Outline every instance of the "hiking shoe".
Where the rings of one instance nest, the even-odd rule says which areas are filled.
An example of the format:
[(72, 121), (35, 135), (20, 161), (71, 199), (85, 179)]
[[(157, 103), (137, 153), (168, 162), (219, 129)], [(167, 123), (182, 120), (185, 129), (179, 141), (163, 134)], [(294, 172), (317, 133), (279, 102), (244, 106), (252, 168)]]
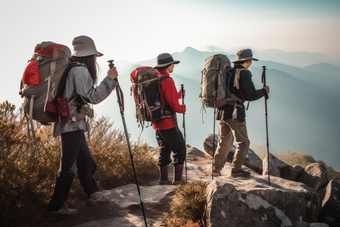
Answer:
[(52, 220), (57, 220), (65, 218), (76, 215), (78, 211), (77, 209), (73, 209), (67, 208), (65, 206), (56, 211), (48, 211), (47, 214), (48, 218)]
[(94, 207), (95, 206), (99, 203), (108, 203), (109, 201), (108, 199), (103, 197), (101, 193), (101, 192), (96, 191), (98, 192), (95, 192), (89, 195), (87, 201), (87, 205), (90, 206)]
[(236, 171), (232, 169), (231, 172), (231, 176), (235, 178), (236, 177), (240, 176), (243, 177), (250, 177), (251, 173), (242, 169), (241, 169), (237, 171)]
[(220, 170), (214, 169), (213, 172), (213, 176), (222, 176)]
[(160, 180), (159, 183), (159, 185), (172, 185), (172, 182), (169, 180)]

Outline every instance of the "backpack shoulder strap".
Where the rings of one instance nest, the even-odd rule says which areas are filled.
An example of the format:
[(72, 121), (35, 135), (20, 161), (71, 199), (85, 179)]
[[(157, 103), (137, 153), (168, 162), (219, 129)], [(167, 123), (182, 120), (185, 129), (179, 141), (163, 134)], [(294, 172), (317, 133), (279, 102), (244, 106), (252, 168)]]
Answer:
[(239, 84), (240, 75), (242, 71), (246, 71), (250, 72), (246, 69), (242, 68), (236, 68), (235, 71), (234, 85), (232, 85), (238, 89), (238, 90), (240, 89)]
[(165, 79), (169, 78), (172, 79), (170, 76), (164, 75), (160, 75), (162, 76), (158, 77), (159, 82), (161, 82)]
[(65, 70), (60, 80), (58, 85), (58, 89), (56, 95), (57, 96), (62, 96), (65, 90), (66, 82), (68, 75), (68, 74), (71, 69), (72, 68), (76, 66), (82, 66), (86, 68), (87, 68), (85, 64), (78, 62), (70, 62), (66, 69)]

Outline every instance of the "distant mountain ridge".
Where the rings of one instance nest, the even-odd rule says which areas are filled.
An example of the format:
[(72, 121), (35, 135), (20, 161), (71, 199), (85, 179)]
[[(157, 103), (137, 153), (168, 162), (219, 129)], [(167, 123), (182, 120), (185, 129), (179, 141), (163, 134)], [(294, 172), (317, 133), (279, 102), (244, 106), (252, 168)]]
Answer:
[[(297, 150), (311, 155), (316, 159), (321, 159), (335, 168), (340, 169), (340, 148), (337, 141), (340, 133), (340, 122), (336, 120), (340, 109), (340, 91), (336, 88), (340, 80), (340, 76), (335, 74), (339, 66), (321, 62), (301, 68), (273, 61), (254, 61), (250, 69), (253, 75), (253, 80), (256, 88), (259, 89), (263, 86), (261, 80), (262, 66), (267, 65), (267, 83), (271, 89), (268, 102), (268, 113), (270, 148), (276, 151), (286, 150)], [(205, 58), (218, 52), (202, 52), (188, 46), (183, 52), (171, 53), (175, 60), (181, 60), (180, 64), (176, 65), (172, 76), (178, 90), (183, 83), (186, 90), (185, 104), (187, 105), (186, 122), (187, 143), (203, 150), (203, 142), (207, 135), (213, 132), (213, 112), (212, 108), (206, 108), (207, 114), (202, 113), (202, 105), (198, 96), (201, 89), (201, 72), (204, 67)], [(156, 55), (155, 58), (134, 63), (126, 67), (124, 73), (120, 73), (119, 80), (125, 96), (125, 115), (128, 129), (133, 140), (142, 139), (153, 146), (157, 146), (154, 130), (150, 127), (144, 128), (142, 133), (136, 122), (133, 98), (130, 95), (130, 72), (140, 66), (156, 66)], [(247, 118), (248, 132), (251, 143), (265, 142), (264, 100), (260, 100), (250, 103), (250, 109), (246, 112)], [(121, 121), (118, 107), (110, 107), (110, 116), (115, 116), (115, 125), (121, 128)], [(106, 103), (99, 112), (107, 112), (107, 105), (111, 106), (116, 99), (112, 94), (105, 102)], [(182, 114), (177, 114), (180, 130), (182, 130)], [(227, 55), (232, 62), (236, 56), (223, 53)], [(215, 122), (217, 134), (218, 120)]]
[(305, 67), (309, 65), (316, 64), (323, 62), (327, 62), (334, 65), (339, 66), (340, 66), (340, 59), (333, 58), (327, 55), (319, 53), (301, 52), (287, 52), (275, 49), (268, 49), (266, 50), (260, 51), (254, 50), (253, 53), (259, 60), (279, 62), (288, 65), (299, 67)]
[(322, 75), (324, 74), (335, 79), (339, 79), (340, 77), (340, 67), (327, 63), (321, 62), (321, 63), (310, 65), (302, 68), (305, 70), (316, 73)]

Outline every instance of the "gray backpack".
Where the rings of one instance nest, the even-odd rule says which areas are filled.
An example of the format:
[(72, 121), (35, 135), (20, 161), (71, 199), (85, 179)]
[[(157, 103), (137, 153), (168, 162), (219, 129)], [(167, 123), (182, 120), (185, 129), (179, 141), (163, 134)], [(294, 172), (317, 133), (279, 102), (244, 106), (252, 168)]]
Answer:
[[(44, 125), (49, 125), (53, 122), (68, 120), (79, 120), (79, 116), (75, 119), (73, 115), (77, 114), (75, 100), (78, 97), (74, 97), (68, 102), (65, 100), (59, 104), (62, 106), (55, 105), (57, 92), (59, 83), (65, 71), (68, 69), (70, 61), (71, 53), (70, 49), (64, 45), (51, 42), (43, 42), (36, 45), (34, 53), (29, 64), (25, 69), (21, 83), (20, 94), (24, 99), (24, 112), (28, 122), (27, 129), (29, 139), (31, 130), (33, 138), (36, 141), (34, 129), (33, 119)], [(67, 110), (67, 118), (63, 119), (55, 117), (50, 108), (57, 108), (54, 111), (58, 112)], [(81, 113), (81, 117), (85, 118), (85, 114)]]
[[(201, 99), (202, 103), (205, 107), (214, 108), (219, 108), (227, 104), (231, 104), (234, 105), (236, 110), (236, 101), (242, 102), (242, 99), (239, 98), (234, 94), (230, 92), (230, 87), (235, 85), (230, 84), (233, 75), (229, 72), (232, 67), (230, 61), (226, 55), (220, 54), (216, 54), (209, 57), (205, 60), (205, 67), (202, 72), (201, 86), (201, 92), (199, 96)], [(240, 72), (238, 69), (237, 74), (239, 75), (235, 77), (234, 84), (238, 84), (238, 81)]]

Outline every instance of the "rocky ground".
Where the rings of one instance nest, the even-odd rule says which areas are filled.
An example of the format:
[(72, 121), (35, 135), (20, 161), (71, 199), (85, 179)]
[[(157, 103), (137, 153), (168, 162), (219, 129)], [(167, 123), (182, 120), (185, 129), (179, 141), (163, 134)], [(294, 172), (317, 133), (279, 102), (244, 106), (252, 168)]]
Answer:
[[(222, 176), (211, 178), (212, 162), (209, 150), (210, 145), (208, 139), (205, 142), (205, 153), (191, 146), (187, 145), (187, 182), (201, 180), (210, 182), (207, 191), (207, 207), (206, 212), (208, 225), (213, 227), (228, 226), (232, 227), (247, 226), (264, 226), (268, 227), (279, 226), (306, 227), (337, 227), (340, 219), (339, 211), (340, 211), (339, 195), (340, 183), (328, 180), (327, 173), (320, 164), (314, 163), (304, 168), (298, 166), (290, 167), (270, 154), (270, 183), (267, 175), (261, 175), (269, 170), (265, 161), (263, 165), (261, 160), (250, 148), (242, 168), (251, 172), (251, 176), (247, 178), (240, 177), (234, 178), (230, 177), (230, 163), (231, 157), (227, 158), (226, 163), (221, 172)], [(136, 184), (130, 184), (101, 192), (109, 202), (94, 208), (85, 206), (85, 199), (74, 206), (80, 211), (76, 216), (60, 221), (46, 221), (46, 226), (59, 227), (120, 227), (145, 226), (144, 220), (137, 189)], [(148, 226), (161, 226), (165, 211), (170, 213), (170, 207), (169, 203), (174, 195), (177, 186), (169, 185), (158, 185), (158, 179), (154, 179), (145, 185), (140, 185), (141, 197), (144, 203), (144, 208)], [(156, 158), (160, 148), (153, 148), (150, 151)], [(169, 166), (169, 179), (172, 180), (172, 166)], [(317, 223), (318, 219), (326, 223)], [(184, 170), (184, 179), (186, 178)], [(230, 153), (234, 152), (233, 148)]]
[[(103, 191), (103, 194), (110, 202), (106, 204), (102, 204), (96, 207), (87, 207), (85, 197), (81, 202), (74, 207), (78, 209), (78, 215), (59, 221), (50, 221), (45, 219), (46, 226), (57, 227), (122, 227), (145, 226), (144, 219), (137, 190), (136, 184), (127, 185)], [(140, 185), (141, 196), (143, 201), (145, 214), (148, 226), (161, 226), (161, 221), (164, 216), (164, 212), (170, 213), (170, 207), (169, 202), (172, 200), (176, 187), (171, 185), (164, 186), (158, 185), (158, 178), (149, 182), (145, 185)], [(211, 173), (211, 157), (191, 147), (188, 148), (187, 167), (187, 175), (188, 181), (200, 180), (210, 180), (209, 170)], [(169, 164), (169, 179), (172, 180), (172, 166)], [(156, 154), (158, 149), (151, 151)], [(207, 173), (202, 169), (206, 169)], [(184, 179), (186, 177), (184, 171)]]

